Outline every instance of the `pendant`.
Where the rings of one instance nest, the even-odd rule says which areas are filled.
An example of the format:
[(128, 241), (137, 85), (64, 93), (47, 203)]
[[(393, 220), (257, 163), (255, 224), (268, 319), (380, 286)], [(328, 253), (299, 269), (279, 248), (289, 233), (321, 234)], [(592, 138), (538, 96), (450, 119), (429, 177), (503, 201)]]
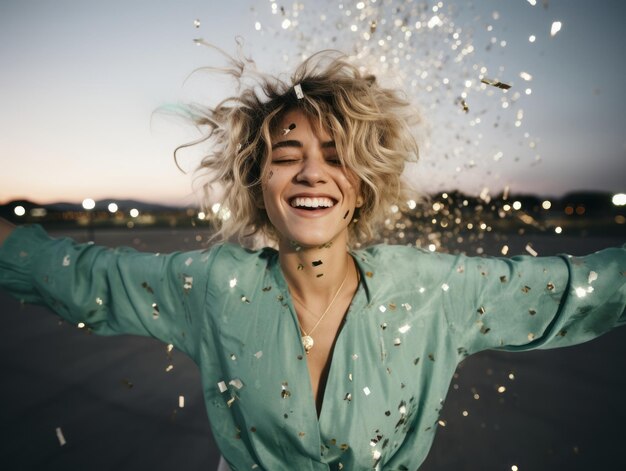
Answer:
[(305, 335), (301, 337), (302, 343), (306, 353), (307, 355), (314, 345), (314, 341), (312, 337), (308, 335)]

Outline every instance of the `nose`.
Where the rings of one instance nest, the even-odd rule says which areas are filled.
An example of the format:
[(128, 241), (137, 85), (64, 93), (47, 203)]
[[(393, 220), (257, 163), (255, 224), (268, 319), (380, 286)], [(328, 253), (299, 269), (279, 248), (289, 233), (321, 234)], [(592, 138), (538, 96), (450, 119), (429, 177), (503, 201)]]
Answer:
[(327, 177), (325, 167), (324, 169), (325, 162), (323, 157), (311, 156), (304, 159), (298, 172), (295, 177), (296, 181), (300, 183), (305, 183), (309, 185), (313, 185), (326, 182)]

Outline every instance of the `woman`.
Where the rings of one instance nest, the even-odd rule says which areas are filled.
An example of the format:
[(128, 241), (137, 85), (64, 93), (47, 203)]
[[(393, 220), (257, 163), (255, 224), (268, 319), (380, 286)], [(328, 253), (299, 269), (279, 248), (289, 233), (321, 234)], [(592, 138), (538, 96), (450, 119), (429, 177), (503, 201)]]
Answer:
[[(193, 110), (197, 124), (209, 126), (211, 153), (202, 160), (211, 184), (219, 183), (225, 190), (223, 221), (217, 235), (222, 239), (260, 235), (278, 247), (251, 251), (234, 244), (219, 244), (208, 250), (164, 256), (108, 249), (48, 238), (39, 227), (14, 229), (3, 223), (0, 253), (0, 285), (24, 301), (45, 303), (72, 323), (83, 322), (99, 334), (130, 333), (153, 336), (187, 353), (200, 367), (207, 411), (217, 444), (232, 469), (302, 470), (367, 469), (397, 470), (416, 469), (423, 462), (433, 440), (443, 399), (458, 362), (468, 355), (489, 348), (520, 350), (566, 346), (592, 339), (624, 321), (626, 257), (624, 249), (610, 249), (585, 257), (491, 259), (428, 253), (409, 247), (375, 246), (355, 251), (356, 244), (367, 242), (391, 205), (403, 201), (402, 169), (418, 152), (411, 132), (412, 116), (407, 102), (337, 56), (324, 53), (302, 63), (289, 83), (257, 76), (257, 83), (213, 109)], [(250, 77), (245, 63), (234, 61), (229, 71), (243, 82)]]

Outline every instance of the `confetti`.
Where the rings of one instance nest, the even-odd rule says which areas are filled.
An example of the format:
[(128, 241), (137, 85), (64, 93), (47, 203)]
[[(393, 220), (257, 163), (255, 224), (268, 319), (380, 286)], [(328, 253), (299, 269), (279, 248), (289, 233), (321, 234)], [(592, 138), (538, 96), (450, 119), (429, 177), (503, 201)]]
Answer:
[(65, 255), (62, 262), (62, 266), (66, 267), (70, 265), (70, 257), (69, 255)]
[(294, 84), (294, 90), (297, 98), (299, 99), (303, 99), (304, 97), (304, 96), (301, 85), (300, 84), (296, 84), (295, 86)]
[(262, 351), (259, 351), (254, 354), (254, 356), (258, 359), (260, 359), (262, 357), (263, 353)]
[(369, 396), (371, 393), (370, 389), (367, 386), (363, 388), (363, 391), (366, 396)]
[(237, 284), (237, 278), (233, 278), (229, 280), (229, 284), (230, 288), (234, 288)]
[(243, 384), (241, 380), (236, 378), (237, 379), (233, 379), (228, 383), (238, 389), (241, 389), (243, 386)]
[(590, 271), (589, 275), (588, 276), (588, 283), (590, 284), (598, 278), (598, 274), (594, 271)]
[(497, 80), (487, 79), (489, 78), (484, 78), (480, 80), (482, 83), (495, 87), (505, 90), (511, 89), (511, 85), (502, 82)]
[(193, 22), (193, 24), (195, 28), (199, 28), (201, 24), (200, 20), (199, 19), (195, 19)]
[(227, 387), (225, 382), (224, 381), (220, 381), (218, 384), (218, 388), (221, 394), (222, 393), (226, 391), (227, 391)]
[(288, 388), (288, 384), (287, 382), (283, 382), (281, 386), (281, 398), (286, 399), (284, 398), (288, 398), (291, 396), (291, 392), (286, 388)]
[(312, 266), (315, 267), (322, 265), (324, 263), (320, 260), (316, 260), (312, 262)]
[(411, 327), (409, 324), (406, 324), (402, 326), (398, 329), (399, 332), (404, 334), (405, 333), (409, 331)]
[(295, 123), (291, 123), (288, 127), (289, 128), (285, 128), (282, 130), (283, 134), (283, 135), (287, 135), (290, 132), (296, 128), (296, 124)]
[(185, 404), (185, 400), (184, 396), (180, 395), (179, 398), (179, 408), (184, 408)]
[(66, 443), (66, 441), (63, 433), (60, 427), (57, 427), (55, 430), (58, 441), (60, 446), (64, 446)]
[(159, 317), (159, 308), (157, 304), (156, 303), (152, 303), (152, 310), (153, 308), (152, 315), (154, 319), (160, 318)]
[(533, 248), (529, 242), (525, 247), (525, 249), (528, 253), (534, 257), (536, 257), (538, 254)]
[(189, 276), (184, 276), (184, 282), (183, 289), (186, 294), (188, 294), (192, 288), (193, 284), (193, 277)]
[(562, 27), (562, 23), (559, 21), (554, 21), (551, 26), (550, 34), (552, 38), (553, 37), (560, 31)]

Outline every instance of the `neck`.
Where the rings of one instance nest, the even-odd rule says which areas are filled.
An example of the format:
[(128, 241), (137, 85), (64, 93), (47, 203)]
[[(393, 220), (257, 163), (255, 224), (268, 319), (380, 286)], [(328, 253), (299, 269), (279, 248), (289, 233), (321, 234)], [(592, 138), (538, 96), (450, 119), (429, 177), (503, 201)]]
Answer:
[(346, 286), (353, 286), (351, 280), (356, 278), (356, 268), (352, 259), (346, 248), (346, 240), (337, 240), (315, 247), (301, 247), (286, 241), (279, 243), (279, 259), (282, 271), (293, 295), (304, 302), (311, 300), (328, 304), (332, 300), (343, 281), (347, 278)]

